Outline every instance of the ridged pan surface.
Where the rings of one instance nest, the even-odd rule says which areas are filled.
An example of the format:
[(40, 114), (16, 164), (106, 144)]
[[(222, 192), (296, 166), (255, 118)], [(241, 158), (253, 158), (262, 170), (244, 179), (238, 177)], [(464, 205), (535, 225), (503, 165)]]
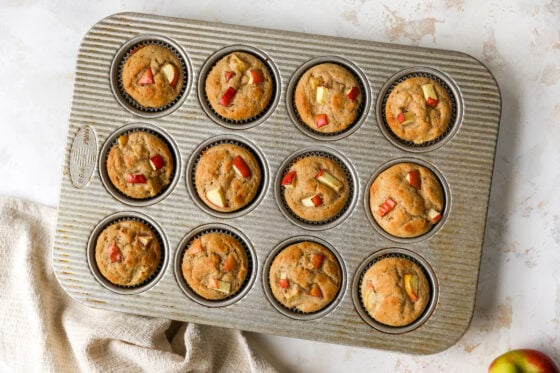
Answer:
[[(501, 98), (498, 86), (488, 69), (471, 56), (457, 52), (413, 47), (131, 13), (122, 13), (101, 20), (85, 36), (79, 49), (60, 195), (53, 259), (54, 271), (61, 285), (72, 298), (88, 306), (124, 312), (341, 344), (422, 354), (439, 352), (453, 345), (467, 329), (473, 313), (501, 110)], [(180, 178), (170, 194), (156, 203), (132, 206), (115, 199), (103, 185), (91, 142), (98, 153), (112, 133), (131, 123), (160, 129), (176, 143), (181, 161)], [(446, 214), (436, 231), (421, 239), (395, 240), (380, 234), (366, 214), (366, 188), (373, 174), (383, 165), (401, 158), (431, 165), (442, 175), (446, 190)], [(393, 248), (412, 252), (428, 265), (436, 298), (428, 316), (418, 327), (402, 332), (386, 332), (372, 327), (355, 308), (361, 303), (355, 299), (354, 280), (365, 261), (378, 251)], [(197, 89), (200, 74), (207, 59), (221, 49), (234, 45), (243, 45), (260, 51), (270, 59), (278, 72), (276, 88), (279, 99), (271, 108), (272, 112), (262, 123), (237, 130), (217, 124), (202, 108)], [(206, 224), (231, 227), (242, 233), (256, 253), (255, 278), (246, 294), (236, 302), (222, 307), (208, 307), (187, 297), (178, 284), (173, 261), (185, 236)], [(265, 264), (270, 253), (281, 243), (297, 236), (315, 237), (329, 244), (340, 256), (346, 280), (333, 309), (311, 319), (288, 317), (271, 304), (264, 288)], [(168, 114), (149, 118), (136, 115), (119, 104), (112, 91), (110, 80), (111, 65), (122, 44), (139, 35), (157, 35), (171, 40), (186, 53), (190, 81), (185, 100)], [(393, 76), (406, 69), (421, 70), (439, 71), (455, 88), (459, 117), (447, 139), (440, 144), (410, 151), (388, 139), (378, 123), (377, 104), (383, 88)], [(191, 180), (186, 167), (194, 151), (211, 137), (244, 138), (264, 156), (269, 175), (261, 201), (247, 212), (228, 217), (207, 213), (196, 204), (186, 185)], [(330, 57), (351, 63), (364, 78), (367, 107), (363, 109), (365, 117), (348, 135), (320, 138), (308, 135), (292, 122), (287, 106), (293, 101), (285, 96), (294, 73), (308, 61)], [(92, 273), (88, 264), (88, 242), (96, 227), (108, 216), (128, 212), (134, 216), (139, 213), (156, 222), (163, 232), (169, 259), (154, 285), (141, 292), (116, 292), (101, 284)], [(309, 229), (286, 218), (279, 206), (275, 181), (285, 160), (303, 149), (339, 154), (351, 163), (356, 200), (340, 222), (321, 229)]]

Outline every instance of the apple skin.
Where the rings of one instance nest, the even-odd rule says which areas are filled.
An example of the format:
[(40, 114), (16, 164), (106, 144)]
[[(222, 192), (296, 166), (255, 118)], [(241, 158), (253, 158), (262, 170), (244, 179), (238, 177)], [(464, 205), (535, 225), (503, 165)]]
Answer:
[(531, 349), (518, 349), (509, 351), (499, 356), (490, 364), (488, 373), (560, 373), (558, 366), (549, 356), (539, 351)]

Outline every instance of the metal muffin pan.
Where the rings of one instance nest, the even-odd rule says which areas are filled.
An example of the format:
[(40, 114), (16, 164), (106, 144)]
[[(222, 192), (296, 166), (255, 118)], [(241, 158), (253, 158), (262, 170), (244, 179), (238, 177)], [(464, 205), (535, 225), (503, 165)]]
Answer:
[[(458, 52), (421, 48), (132, 13), (122, 13), (103, 19), (89, 31), (82, 42), (78, 56), (74, 92), (70, 117), (53, 255), (53, 267), (60, 284), (71, 297), (89, 306), (131, 313), (335, 343), (415, 353), (434, 353), (452, 346), (467, 329), (473, 313), (501, 109), (501, 98), (498, 86), (490, 72), (476, 59)], [(345, 281), (333, 306), (312, 320), (295, 319), (279, 311), (266, 295), (264, 265), (271, 252), (289, 240), (317, 235), (330, 247), (335, 249), (347, 278), (356, 280), (362, 265), (382, 250), (397, 247), (411, 253), (429, 268), (435, 297), (429, 313), (411, 328), (397, 333), (375, 327), (360, 312), (353, 281)], [(204, 67), (211, 57), (231, 46), (245, 46), (262, 52), (274, 67), (276, 83), (274, 103), (258, 125), (224, 126), (203, 109), (199, 90), (186, 89), (174, 110), (148, 118), (125, 107), (112, 89), (113, 64), (128, 42), (145, 36), (168, 40), (184, 53), (190, 67), (187, 84), (199, 87)], [(184, 247), (184, 239), (203, 227), (226, 225), (254, 249), (253, 278), (244, 289), (245, 293), (230, 304), (216, 307), (191, 299), (181, 286), (177, 265), (165, 265), (148, 287), (137, 293), (124, 293), (108, 287), (90, 265), (89, 248), (98, 226), (114, 214), (139, 214), (157, 224), (166, 245), (165, 258), (176, 258)], [(446, 216), (431, 233), (418, 240), (396, 240), (377, 231), (369, 220), (365, 204), (368, 183), (376, 171), (385, 164), (407, 158), (433, 166), (446, 187)], [(442, 143), (435, 147), (422, 148), (421, 157), (412, 149), (402, 147), (389, 140), (381, 129), (375, 104), (395, 74), (419, 67), (440, 73), (458, 90), (454, 93), (462, 114)], [(131, 205), (107, 192), (98, 160), (105, 154), (100, 149), (115, 132), (130, 124), (144, 123), (169, 136), (177, 148), (180, 180), (165, 197), (144, 205)], [(347, 61), (364, 80), (365, 104), (362, 122), (341, 136), (315, 138), (303, 132), (293, 121), (287, 90), (298, 68), (322, 58)], [(338, 156), (348, 165), (353, 181), (355, 202), (344, 211), (344, 219), (315, 231), (286, 217), (278, 197), (278, 176), (292, 156), (308, 149), (321, 150)], [(243, 142), (255, 149), (268, 173), (260, 199), (243, 213), (224, 216), (213, 214), (201, 208), (189, 188), (189, 161), (201, 145), (215, 138)]]

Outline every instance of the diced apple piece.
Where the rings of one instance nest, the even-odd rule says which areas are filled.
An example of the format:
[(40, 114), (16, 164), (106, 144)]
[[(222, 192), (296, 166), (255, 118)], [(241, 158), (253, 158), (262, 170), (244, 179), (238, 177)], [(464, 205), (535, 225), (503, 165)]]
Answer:
[(301, 200), (302, 204), (307, 207), (317, 207), (321, 205), (322, 205), (323, 201), (320, 195), (316, 194), (315, 195), (305, 198)]
[(355, 86), (351, 88), (346, 92), (347, 97), (351, 100), (349, 101), (354, 101), (358, 96), (360, 93), (360, 88)]
[(219, 280), (218, 281), (218, 286), (217, 290), (223, 293), (228, 294), (230, 293), (231, 287), (231, 283)]
[(251, 177), (251, 172), (249, 168), (246, 163), (241, 156), (237, 155), (233, 160), (232, 162), (233, 168), (236, 174), (241, 177), (243, 178), (247, 178)]
[(146, 178), (143, 174), (127, 174), (125, 177), (127, 183), (140, 184), (146, 183), (147, 179)]
[(339, 192), (343, 188), (343, 184), (325, 169), (321, 169), (314, 178), (317, 180), (321, 183), (331, 188), (337, 192)]
[(120, 137), (119, 135), (118, 141), (119, 145), (124, 146), (128, 143), (128, 136), (126, 135), (121, 135)]
[(208, 287), (213, 289), (217, 289), (218, 288), (218, 284), (219, 280), (215, 278), (210, 278), (209, 280)]
[(290, 171), (282, 178), (281, 185), (285, 187), (295, 187), (296, 181), (296, 172), (294, 171)]
[(248, 84), (256, 84), (260, 83), (264, 81), (264, 76), (262, 70), (258, 69), (251, 69), (249, 72), (249, 79)]
[(327, 100), (327, 98), (328, 88), (327, 88), (323, 86), (318, 86), (316, 90), (316, 101), (321, 104), (325, 104)]
[(154, 83), (153, 76), (151, 69), (151, 68), (148, 67), (143, 73), (138, 82), (139, 85), (149, 85)]
[(415, 122), (415, 114), (412, 112), (407, 112), (403, 113), (399, 113), (397, 116), (397, 121), (401, 124), (405, 125), (410, 124)]
[(317, 114), (315, 117), (315, 121), (317, 128), (320, 128), (329, 124), (327, 114)]
[(122, 255), (120, 250), (116, 243), (112, 242), (107, 248), (109, 257), (111, 263), (120, 262), (122, 261)]
[(236, 71), (242, 71), (242, 72), (248, 69), (249, 68), (249, 64), (248, 64), (237, 56), (236, 54), (233, 54), (230, 59), (230, 66)]
[(415, 302), (419, 299), (418, 294), (418, 276), (415, 274), (404, 274), (404, 284), (405, 290), (407, 294), (413, 302)]
[(220, 100), (220, 104), (223, 106), (228, 106), (233, 98), (237, 92), (235, 88), (232, 87), (228, 87), (228, 88), (225, 92)]
[(428, 217), (433, 224), (435, 224), (441, 220), (442, 216), (441, 212), (438, 212), (438, 211), (434, 209), (430, 209), (428, 212)]
[(210, 202), (218, 207), (222, 208), (226, 207), (226, 199), (223, 191), (221, 187), (218, 187), (218, 188), (210, 190), (206, 193), (206, 197)]
[(179, 75), (177, 69), (174, 65), (170, 63), (166, 63), (162, 68), (162, 71), (165, 76), (171, 87), (175, 87), (178, 81)]
[(311, 288), (309, 292), (309, 295), (316, 297), (323, 298), (323, 294), (319, 286), (315, 283), (314, 283)]
[(434, 107), (438, 104), (438, 100), (436, 92), (433, 84), (423, 84), (422, 87), (424, 97), (428, 106)]
[(227, 258), (223, 266), (223, 271), (230, 271), (236, 268), (238, 264), (235, 258), (231, 253)]
[(321, 266), (323, 262), (324, 256), (324, 254), (320, 253), (313, 253), (310, 258), (310, 261), (313, 266), (315, 269), (319, 269)]
[(142, 247), (147, 248), (150, 243), (152, 242), (153, 238), (153, 236), (149, 234), (142, 234), (138, 236), (137, 237), (139, 242)]
[(150, 165), (152, 169), (157, 171), (158, 170), (165, 166), (165, 162), (163, 158), (160, 154), (156, 154), (156, 155), (150, 158)]
[(380, 206), (379, 211), (380, 216), (384, 216), (389, 212), (392, 210), (393, 210), (397, 203), (393, 200), (393, 199), (389, 198)]
[(320, 79), (319, 79), (315, 77), (311, 77), (309, 80), (310, 84), (312, 89), (316, 89), (320, 84), (321, 83)]
[(286, 289), (289, 287), (289, 281), (287, 278), (287, 277), (286, 273), (282, 272), (280, 274), (279, 285), (281, 288)]
[(193, 255), (197, 253), (202, 252), (203, 250), (202, 244), (200, 240), (195, 240), (187, 251), (188, 256), (189, 255)]
[(412, 170), (410, 171), (409, 171), (406, 177), (406, 179), (411, 186), (417, 189), (421, 189), (421, 179), (419, 170)]
[(232, 71), (226, 71), (225, 74), (225, 79), (226, 83), (229, 82), (229, 81), (232, 77), (236, 75), (236, 73)]

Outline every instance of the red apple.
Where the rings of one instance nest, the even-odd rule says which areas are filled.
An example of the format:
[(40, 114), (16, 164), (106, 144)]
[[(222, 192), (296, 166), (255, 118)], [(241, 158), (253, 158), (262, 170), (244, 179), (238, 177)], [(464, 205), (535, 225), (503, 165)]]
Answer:
[(125, 178), (127, 183), (131, 183), (136, 184), (136, 183), (141, 184), (146, 183), (147, 179), (146, 178), (143, 174), (127, 174)]
[(438, 100), (436, 92), (433, 84), (423, 84), (422, 87), (424, 97), (428, 106), (434, 107), (438, 104)]
[(289, 281), (287, 278), (287, 277), (286, 273), (282, 272), (280, 275), (279, 284), (280, 287), (284, 289), (287, 289), (289, 286)]
[(319, 269), (321, 266), (323, 262), (324, 256), (324, 254), (320, 253), (313, 253), (310, 258), (310, 261), (312, 265), (315, 269)]
[(148, 67), (143, 73), (138, 82), (139, 85), (149, 85), (154, 83), (153, 76), (151, 69), (151, 68)]
[(406, 273), (408, 274), (404, 274), (404, 287), (407, 294), (413, 302), (415, 302), (419, 299), (418, 292), (418, 275), (414, 274), (412, 274)]
[(426, 100), (426, 104), (431, 107), (436, 107), (439, 101), (437, 99), (429, 98)]
[(322, 169), (316, 174), (315, 179), (317, 180), (321, 183), (328, 186), (337, 192), (338, 192), (343, 188), (343, 184), (331, 174), (327, 171), (324, 169)]
[(354, 101), (360, 93), (360, 91), (358, 87), (355, 86), (351, 88), (346, 92), (347, 97), (352, 101)]
[(441, 220), (442, 216), (442, 214), (436, 210), (434, 209), (430, 209), (428, 212), (428, 217), (433, 224), (435, 224)]
[(415, 119), (415, 114), (412, 112), (406, 112), (402, 113), (402, 112), (397, 115), (397, 121), (401, 124), (405, 125), (409, 124), (414, 123)]
[(320, 128), (329, 124), (328, 121), (327, 114), (317, 114), (315, 117), (315, 121), (317, 128)]
[(208, 287), (213, 289), (217, 289), (218, 288), (218, 284), (219, 280), (215, 278), (210, 278), (209, 280)]
[(249, 168), (246, 163), (241, 156), (237, 155), (233, 160), (232, 162), (233, 168), (236, 174), (243, 178), (247, 178), (251, 177), (251, 172)]
[(409, 184), (413, 187), (417, 189), (421, 189), (421, 179), (419, 170), (413, 170), (409, 171), (406, 177), (407, 180)]
[(224, 264), (222, 269), (227, 272), (232, 270), (236, 268), (238, 263), (232, 254), (230, 254), (227, 258)]
[(158, 170), (165, 166), (165, 162), (163, 158), (160, 154), (156, 154), (156, 155), (150, 158), (150, 164), (153, 170)]
[(296, 179), (296, 172), (294, 171), (290, 171), (282, 178), (281, 185), (285, 187), (295, 187)]
[(305, 198), (301, 200), (302, 204), (307, 207), (317, 207), (323, 204), (323, 201), (320, 195), (316, 194), (315, 195)]
[(236, 75), (236, 73), (232, 71), (226, 71), (225, 74), (225, 79), (226, 83), (229, 82), (229, 81), (232, 77)]
[(394, 208), (397, 204), (393, 199), (389, 198), (380, 206), (379, 211), (380, 216), (384, 216)]
[(122, 255), (120, 250), (116, 243), (112, 242), (107, 248), (109, 256), (111, 263), (120, 262), (122, 261)]
[(323, 294), (319, 286), (315, 283), (314, 283), (311, 288), (309, 292), (309, 295), (316, 297), (322, 298), (323, 296)]
[(237, 91), (232, 87), (228, 87), (228, 88), (225, 92), (220, 100), (220, 104), (223, 106), (228, 106), (235, 95)]
[(203, 250), (202, 244), (200, 240), (195, 240), (188, 250), (187, 249), (187, 254), (189, 255), (193, 255), (197, 253), (202, 252)]
[(260, 83), (264, 81), (264, 76), (262, 71), (257, 69), (251, 69), (249, 72), (249, 80), (248, 84), (256, 84)]
[(162, 71), (166, 78), (169, 83), (170, 86), (174, 88), (177, 84), (179, 75), (177, 70), (175, 66), (171, 63), (167, 63), (162, 67)]
[(531, 349), (517, 349), (505, 353), (496, 358), (489, 366), (488, 373), (560, 373), (560, 369), (556, 363), (547, 355), (539, 351)]

